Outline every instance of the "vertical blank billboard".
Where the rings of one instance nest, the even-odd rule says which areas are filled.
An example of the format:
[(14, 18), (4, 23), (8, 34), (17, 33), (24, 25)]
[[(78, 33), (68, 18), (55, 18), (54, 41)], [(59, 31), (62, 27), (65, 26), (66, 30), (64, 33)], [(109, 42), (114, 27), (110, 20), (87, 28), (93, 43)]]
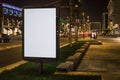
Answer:
[(24, 53), (23, 57), (26, 58), (24, 57), (31, 58), (56, 58), (57, 54), (56, 55), (57, 51), (57, 48), (56, 50), (57, 45), (56, 26), (56, 8), (28, 8), (24, 9), (24, 27), (23, 34), (24, 32), (23, 43), (24, 48), (23, 53)]

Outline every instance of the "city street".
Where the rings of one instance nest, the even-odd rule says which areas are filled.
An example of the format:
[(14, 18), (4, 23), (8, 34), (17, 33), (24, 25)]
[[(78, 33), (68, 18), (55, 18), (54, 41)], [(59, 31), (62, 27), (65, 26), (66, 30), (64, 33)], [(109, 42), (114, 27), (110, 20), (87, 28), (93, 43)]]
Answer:
[[(42, 73), (42, 65), (44, 61), (41, 60), (45, 59), (45, 61), (46, 61), (50, 59), (56, 58), (59, 56), (56, 54), (67, 53), (73, 53), (72, 50), (75, 49), (74, 51), (76, 54), (78, 47), (78, 46), (82, 48), (86, 46), (87, 45), (83, 46), (83, 42), (90, 42), (90, 44), (89, 48), (85, 49), (80, 49), (81, 51), (85, 51), (78, 54), (75, 57), (70, 55), (65, 55), (65, 58), (60, 56), (61, 61), (65, 59), (66, 59), (66, 65), (63, 64), (63, 72), (65, 70), (64, 69), (68, 69), (69, 71), (65, 73), (69, 74), (73, 73), (82, 75), (86, 74), (87, 75), (91, 74), (94, 75), (99, 75), (102, 79), (103, 80), (120, 80), (120, 13), (120, 0), (91, 0), (93, 1), (87, 0), (17, 0), (12, 0), (14, 1), (8, 0), (1, 0), (0, 3), (0, 11), (1, 9), (0, 16), (0, 75), (3, 71), (8, 70), (10, 70), (20, 65), (24, 64), (28, 62), (27, 59), (37, 60), (37, 62), (41, 62), (41, 66), (40, 67)], [(76, 63), (79, 63), (78, 64), (74, 70), (73, 69), (74, 65), (76, 65)], [(79, 44), (76, 43), (79, 41), (84, 41)], [(69, 57), (74, 60), (68, 61)], [(64, 50), (63, 51), (69, 51), (67, 52), (63, 52), (62, 53), (62, 49), (66, 49)], [(58, 67), (55, 65), (54, 69), (56, 70)], [(96, 44), (98, 41), (103, 44)], [(9, 78), (9, 76), (8, 75), (8, 79), (15, 79), (13, 78)], [(75, 43), (75, 48), (73, 44), (71, 43)], [(25, 76), (25, 80), (26, 79), (26, 77), (30, 78), (27, 76)], [(78, 78), (78, 79), (84, 80), (78, 77)], [(48, 79), (46, 78), (42, 78), (46, 80)], [(24, 47), (24, 51), (23, 53), (23, 49)], [(60, 52), (58, 48), (60, 48)], [(24, 58), (26, 57), (26, 61)], [(60, 40), (58, 38), (59, 36)], [(51, 69), (50, 66), (49, 69)], [(24, 76), (23, 73), (22, 76)], [(7, 77), (7, 75), (4, 76)], [(23, 45), (22, 43), (23, 40)], [(15, 76), (16, 78), (16, 73)], [(35, 79), (30, 79), (33, 80)]]
[(91, 45), (86, 53), (86, 54), (83, 59), (80, 65), (78, 66), (77, 71), (82, 72), (94, 72), (102, 74), (103, 78), (106, 80), (120, 80), (120, 38), (113, 38), (103, 37), (98, 39), (101, 40), (103, 44), (101, 45)]
[(22, 60), (22, 47), (20, 46), (22, 46), (21, 42), (12, 42), (8, 43), (0, 43), (0, 68), (11, 64), (16, 62)]
[[(102, 41), (102, 45), (92, 45), (89, 47), (87, 52), (82, 61), (79, 65), (76, 71), (78, 72), (82, 72), (86, 73), (91, 72), (89, 73), (94, 73), (94, 72), (102, 75), (102, 77), (106, 80), (119, 80), (120, 78), (120, 52), (119, 54), (120, 50), (120, 37), (118, 38), (102, 37), (98, 37), (98, 39), (96, 39)], [(0, 67), (3, 67), (17, 62), (22, 60), (22, 46), (21, 42), (14, 42), (10, 43), (0, 43), (1, 48), (0, 49)], [(68, 42), (67, 40), (69, 39), (66, 38), (60, 38), (60, 46), (62, 46)], [(86, 38), (84, 39), (78, 39), (81, 40), (87, 40), (90, 38)]]

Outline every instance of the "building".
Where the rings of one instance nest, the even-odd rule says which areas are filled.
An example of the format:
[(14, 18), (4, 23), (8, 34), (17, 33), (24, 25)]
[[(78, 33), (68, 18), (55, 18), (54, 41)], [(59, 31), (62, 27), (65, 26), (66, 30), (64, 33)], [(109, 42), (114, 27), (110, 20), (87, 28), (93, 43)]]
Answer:
[(106, 33), (104, 34), (108, 33), (109, 29), (108, 31), (108, 12), (104, 12), (102, 15), (102, 33)]
[(105, 11), (102, 15), (102, 30), (104, 30), (102, 31), (107, 30), (108, 26), (108, 13), (106, 12)]
[(108, 27), (110, 31), (111, 36), (112, 35), (114, 35), (118, 34), (118, 29), (120, 22), (120, 0), (110, 0), (107, 8), (108, 8), (108, 26), (110, 27)]
[(0, 34), (4, 34), (13, 35), (22, 34), (22, 27), (23, 23), (22, 18), (22, 8), (21, 8), (11, 5), (4, 3), (0, 3)]
[(91, 31), (94, 31), (99, 33), (100, 31), (101, 33), (101, 22), (91, 22), (91, 26), (90, 24), (91, 28), (90, 27)]
[(109, 21), (112, 20), (113, 24), (120, 23), (120, 14), (119, 16), (120, 12), (120, 0), (110, 0), (107, 8), (108, 8), (108, 15)]

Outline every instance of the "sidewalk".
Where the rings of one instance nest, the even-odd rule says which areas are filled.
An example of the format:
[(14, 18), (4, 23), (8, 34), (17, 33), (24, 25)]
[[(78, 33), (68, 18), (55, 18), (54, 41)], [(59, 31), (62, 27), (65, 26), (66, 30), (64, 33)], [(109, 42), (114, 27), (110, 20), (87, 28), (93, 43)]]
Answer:
[(103, 79), (101, 80), (120, 80), (120, 52), (119, 54), (120, 50), (120, 42), (118, 42), (117, 38), (101, 38), (98, 40), (101, 40), (103, 44), (104, 45), (91, 45), (86, 53), (86, 54), (83, 59), (80, 65), (78, 66), (77, 71), (80, 72), (86, 72), (86, 74), (91, 72), (91, 74), (95, 72), (96, 73), (97, 73), (101, 74)]

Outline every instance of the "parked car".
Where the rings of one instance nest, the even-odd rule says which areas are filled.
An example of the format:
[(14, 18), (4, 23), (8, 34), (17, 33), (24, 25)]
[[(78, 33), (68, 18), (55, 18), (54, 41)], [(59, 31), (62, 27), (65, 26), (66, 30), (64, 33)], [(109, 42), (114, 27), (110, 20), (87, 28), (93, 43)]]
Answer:
[(0, 34), (0, 43), (3, 43), (10, 42), (10, 37), (6, 34)]

